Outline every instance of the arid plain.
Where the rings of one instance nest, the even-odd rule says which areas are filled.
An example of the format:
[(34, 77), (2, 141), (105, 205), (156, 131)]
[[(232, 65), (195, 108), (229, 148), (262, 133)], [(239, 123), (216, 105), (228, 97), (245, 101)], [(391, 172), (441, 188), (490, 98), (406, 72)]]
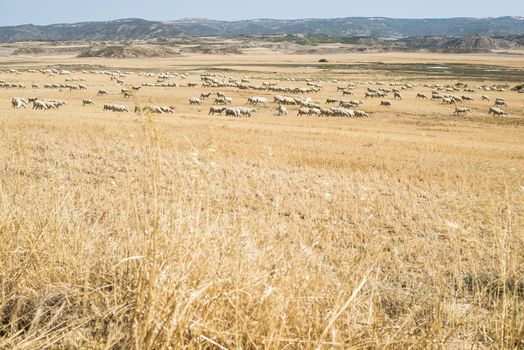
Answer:
[[(65, 56), (0, 57), (0, 79), (26, 88), (0, 88), (0, 348), (182, 349), (415, 348), (522, 348), (524, 341), (524, 95), (510, 89), (524, 82), (524, 61), (521, 55), (483, 54), (456, 55), (395, 53), (340, 55), (285, 55), (254, 49), (242, 55), (200, 55), (147, 59), (83, 59)], [(325, 107), (327, 98), (360, 99), (367, 118), (297, 116), (298, 106), (288, 106), (289, 116), (277, 116), (274, 95), (304, 96)], [(265, 96), (270, 101), (251, 116), (238, 118), (208, 114), (213, 98), (197, 106), (189, 106), (189, 98), (220, 91), (233, 98), (233, 106), (247, 106), (248, 96)], [(201, 87), (201, 74), (215, 74), (215, 79), (247, 80), (255, 86), (272, 81), (283, 87), (307, 87), (307, 82), (323, 85), (320, 92), (298, 95), (224, 87)], [(437, 101), (416, 99), (417, 92), (430, 96), (437, 86), (455, 86), (460, 91), (440, 93), (471, 96), (475, 101), (449, 106)], [(64, 100), (68, 104), (53, 110), (14, 109), (10, 101), (14, 97)], [(379, 106), (380, 99), (364, 99), (368, 87), (398, 89), (408, 83), (414, 87), (401, 90), (402, 101), (389, 96), (392, 107)], [(171, 79), (178, 87), (143, 86), (129, 98), (124, 98), (120, 89), (155, 82), (161, 72), (188, 73)], [(175, 106), (173, 114), (133, 113), (135, 105)], [(86, 90), (44, 89), (43, 84), (65, 84), (70, 77), (79, 79), (68, 84), (85, 84)], [(495, 117), (487, 114), (496, 98), (505, 98), (507, 116)], [(127, 105), (131, 113), (103, 111), (107, 102)], [(124, 85), (92, 71), (121, 72)], [(354, 96), (344, 97), (337, 87), (354, 83)], [(50, 69), (70, 71), (66, 75), (27, 71)], [(452, 115), (456, 106), (472, 109), (467, 115)], [(481, 91), (482, 86), (500, 86), (500, 91)], [(82, 106), (85, 98), (94, 100), (93, 106)], [(96, 94), (101, 88), (109, 91), (104, 97)], [(181, 87), (193, 81), (198, 87)]]

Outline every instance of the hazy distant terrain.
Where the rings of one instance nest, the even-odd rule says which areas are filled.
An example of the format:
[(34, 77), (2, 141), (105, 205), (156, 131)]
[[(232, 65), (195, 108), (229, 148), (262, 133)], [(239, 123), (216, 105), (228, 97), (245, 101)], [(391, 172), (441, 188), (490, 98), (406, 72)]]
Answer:
[(65, 55), (83, 58), (90, 57), (123, 58), (173, 57), (185, 54), (229, 55), (234, 54), (245, 54), (254, 49), (268, 50), (276, 53), (297, 54), (315, 54), (320, 55), (362, 53), (399, 52), (471, 53), (524, 54), (524, 35), (518, 35), (499, 37), (491, 37), (483, 35), (459, 36), (414, 36), (392, 39), (364, 36), (336, 36), (324, 34), (289, 34), (285, 35), (253, 35), (231, 36), (178, 36), (171, 38), (134, 40), (94, 41), (81, 40), (71, 41), (21, 41), (14, 43), (0, 43), (0, 56), (46, 56)]
[(394, 38), (414, 36), (464, 36), (473, 35), (496, 36), (524, 35), (524, 17), (427, 19), (405, 19), (350, 17), (333, 19), (307, 19), (287, 20), (261, 19), (237, 21), (219, 21), (204, 19), (188, 19), (165, 22), (136, 19), (124, 19), (106, 22), (89, 22), (69, 24), (57, 24), (42, 26), (29, 24), (18, 26), (0, 27), (0, 42), (10, 42), (34, 40), (52, 41), (89, 40), (93, 41), (136, 40), (167, 38), (183, 35), (206, 36), (267, 35), (272, 34), (311, 34), (320, 33), (335, 36), (367, 36), (385, 38)]

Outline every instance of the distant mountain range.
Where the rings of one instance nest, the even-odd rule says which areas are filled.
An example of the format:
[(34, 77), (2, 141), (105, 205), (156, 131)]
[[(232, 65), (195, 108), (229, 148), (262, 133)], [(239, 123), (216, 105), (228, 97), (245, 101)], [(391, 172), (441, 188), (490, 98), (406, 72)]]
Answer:
[(105, 22), (86, 22), (70, 24), (56, 24), (43, 26), (30, 24), (17, 26), (0, 27), (0, 42), (33, 41), (120, 41), (161, 39), (182, 36), (223, 36), (289, 34), (324, 34), (334, 36), (386, 38), (398, 38), (418, 36), (448, 36), (452, 37), (475, 36), (487, 36), (491, 37), (517, 35), (524, 35), (524, 17), (508, 17), (494, 18), (460, 18), (438, 19), (397, 19), (377, 17), (356, 17), (329, 19), (309, 19), (287, 20), (263, 19), (236, 21), (221, 21), (202, 19), (187, 19), (165, 22), (136, 19), (123, 19)]

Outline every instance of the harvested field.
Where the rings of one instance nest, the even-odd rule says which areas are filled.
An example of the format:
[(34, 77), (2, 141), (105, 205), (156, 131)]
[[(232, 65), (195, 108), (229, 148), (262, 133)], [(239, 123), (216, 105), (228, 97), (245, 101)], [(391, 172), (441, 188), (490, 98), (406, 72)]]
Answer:
[[(167, 58), (135, 59), (78, 58), (70, 56), (0, 57), (0, 81), (26, 86), (0, 89), (0, 348), (214, 349), (477, 348), (524, 348), (524, 95), (510, 89), (523, 80), (524, 61), (512, 55), (381, 54), (377, 55), (326, 55), (329, 64), (318, 64), (319, 55), (292, 56), (253, 49), (238, 55), (183, 55)], [(277, 116), (274, 95), (309, 98), (326, 109), (327, 98), (364, 101), (358, 108), (370, 116), (362, 118), (296, 116), (300, 106), (288, 105), (289, 116)], [(294, 89), (321, 85), (320, 92), (294, 93), (224, 87), (202, 87), (201, 74), (215, 74), (214, 80), (243, 80), (257, 87), (270, 82)], [(218, 91), (232, 98), (232, 105), (257, 109), (250, 118), (208, 114)], [(67, 105), (46, 110), (12, 107), (12, 97), (63, 100)], [(442, 95), (469, 96), (475, 100), (451, 105), (415, 98), (418, 92), (430, 97), (437, 88)], [(368, 89), (400, 89), (403, 100), (394, 100), (392, 92), (386, 98), (363, 98)], [(174, 113), (134, 112), (134, 106), (174, 106)], [(496, 98), (506, 100), (505, 117), (487, 115)], [(104, 104), (126, 105), (130, 113), (104, 112)], [(44, 88), (44, 84), (84, 84), (87, 89)], [(248, 106), (250, 96), (267, 97), (267, 105)], [(354, 85), (353, 96), (343, 96), (336, 86)], [(189, 105), (189, 99), (212, 93), (201, 105)], [(470, 108), (470, 114), (452, 115), (456, 106)], [(160, 73), (177, 72), (159, 82)], [(82, 99), (93, 99), (94, 105), (83, 106)], [(505, 74), (486, 73), (495, 66)], [(129, 89), (132, 97), (125, 98), (120, 90)], [(391, 107), (379, 106), (383, 99), (391, 101)], [(452, 67), (446, 73), (430, 67)]]

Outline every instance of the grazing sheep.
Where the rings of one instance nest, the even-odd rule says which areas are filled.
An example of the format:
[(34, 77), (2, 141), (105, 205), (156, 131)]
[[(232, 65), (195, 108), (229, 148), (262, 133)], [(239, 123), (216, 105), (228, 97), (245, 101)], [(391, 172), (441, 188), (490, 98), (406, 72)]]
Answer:
[(218, 113), (220, 115), (224, 112), (226, 108), (225, 107), (211, 106), (209, 110), (209, 115), (214, 115)]
[(326, 103), (326, 104), (339, 103), (339, 100), (331, 98), (327, 98)]
[(129, 110), (127, 106), (115, 104), (105, 104), (103, 108), (104, 111), (109, 110), (109, 111), (118, 112), (129, 112)]
[(490, 107), (488, 114), (493, 114), (493, 116), (502, 116), (507, 115), (509, 114), (500, 109), (495, 107)]
[(369, 117), (369, 116), (366, 112), (358, 110), (354, 110), (354, 113), (355, 117)]
[(63, 101), (59, 100), (45, 100), (33, 99), (33, 109), (35, 109), (40, 110), (40, 109), (44, 110), (53, 109), (57, 109), (62, 106), (67, 104)]
[(54, 108), (58, 108), (62, 106), (66, 105), (66, 102), (59, 100), (47, 100), (45, 101), (55, 106), (54, 107)]
[(468, 108), (460, 107), (456, 107), (453, 113), (453, 115), (464, 115), (471, 112), (472, 111)]
[(163, 106), (151, 106), (147, 105), (143, 107), (137, 106), (135, 106), (134, 112), (137, 113), (143, 112), (150, 113), (162, 114), (165, 113), (173, 113), (173, 107)]
[(203, 102), (204, 101), (198, 98), (190, 98), (189, 103), (191, 105), (201, 105)]
[(28, 101), (22, 98), (17, 97), (13, 97), (12, 100), (12, 108), (18, 109), (22, 108), (26, 108)]
[(380, 102), (380, 106), (382, 106), (391, 107), (392, 105), (393, 104), (389, 101), (387, 100), (383, 100)]
[(207, 93), (201, 93), (200, 98), (202, 100), (204, 100), (210, 97), (211, 95), (211, 93), (209, 92)]
[(279, 116), (287, 116), (288, 114), (287, 108), (281, 105), (279, 105), (277, 109), (277, 112)]
[(481, 98), (482, 101), (490, 101), (490, 98), (488, 96), (484, 95), (482, 95)]
[(225, 108), (225, 112), (226, 116), (240, 117), (240, 111), (236, 108)]
[(158, 106), (162, 112), (166, 113), (170, 113), (170, 114), (174, 113), (175, 107), (173, 106)]
[(452, 98), (443, 97), (442, 100), (442, 104), (456, 104), (455, 100)]
[(332, 116), (333, 114), (333, 113), (330, 109), (326, 109), (322, 108), (320, 110), (320, 116)]
[(215, 104), (219, 104), (226, 105), (227, 103), (227, 102), (225, 98), (226, 97), (221, 97), (219, 98), (215, 98), (214, 102), (212, 103)]
[(281, 104), (282, 104), (284, 100), (284, 96), (277, 95), (276, 97), (275, 95), (273, 99), (274, 103)]
[(46, 110), (54, 107), (52, 107), (44, 101), (39, 100), (35, 100), (34, 102), (33, 100), (33, 109), (38, 110)]
[(167, 113), (173, 113), (174, 111), (174, 107), (172, 106), (145, 106), (143, 107), (135, 106), (134, 112), (137, 113), (143, 112), (150, 113), (162, 114)]
[(153, 112), (159, 114), (163, 114), (163, 112), (162, 108), (161, 108), (158, 106), (153, 106), (151, 107), (153, 111)]
[(494, 106), (503, 106), (508, 107), (508, 106), (505, 100), (503, 99), (497, 98), (495, 101)]
[(416, 98), (417, 99), (428, 99), (428, 98), (425, 94), (419, 93), (417, 93)]
[(256, 96), (253, 96), (248, 98), (248, 104), (257, 105), (262, 104), (260, 105), (264, 105), (268, 102), (267, 99), (268, 98)]
[(310, 108), (308, 114), (309, 116), (313, 115), (320, 116), (321, 114), (321, 113), (320, 109), (316, 108)]
[(332, 108), (331, 111), (332, 111), (332, 115), (339, 117), (351, 117), (351, 118), (355, 116), (354, 111), (350, 109), (342, 108)]
[(309, 110), (311, 109), (307, 108), (301, 108), (298, 110), (298, 114), (297, 114), (298, 116), (307, 115), (309, 114)]
[(274, 98), (274, 102), (279, 104), (290, 105), (296, 105), (297, 103), (295, 100), (295, 99), (284, 96), (275, 96)]
[(83, 99), (83, 106), (90, 105), (94, 105), (94, 101), (90, 99)]
[(344, 102), (343, 104), (341, 100), (340, 106), (345, 107), (344, 104), (348, 104), (350, 108), (351, 107), (356, 107), (364, 103), (363, 101), (359, 100), (351, 100), (349, 101), (342, 101)]
[(241, 107), (237, 108), (237, 109), (241, 115), (244, 115), (248, 117), (251, 117), (253, 113), (257, 112), (257, 110), (256, 109), (252, 109)]
[(100, 89), (98, 92), (99, 97), (100, 96), (103, 95), (107, 95), (108, 93), (108, 91), (104, 89)]
[(315, 109), (319, 109), (322, 107), (319, 104), (311, 103), (312, 102), (305, 104), (305, 107), (307, 107)]
[(401, 100), (403, 99), (401, 94), (399, 93), (401, 92), (396, 92), (398, 91), (394, 92), (394, 99), (398, 99)]
[(339, 103), (339, 107), (348, 108), (353, 108), (359, 105), (358, 103), (353, 103), (356, 101), (340, 101)]

